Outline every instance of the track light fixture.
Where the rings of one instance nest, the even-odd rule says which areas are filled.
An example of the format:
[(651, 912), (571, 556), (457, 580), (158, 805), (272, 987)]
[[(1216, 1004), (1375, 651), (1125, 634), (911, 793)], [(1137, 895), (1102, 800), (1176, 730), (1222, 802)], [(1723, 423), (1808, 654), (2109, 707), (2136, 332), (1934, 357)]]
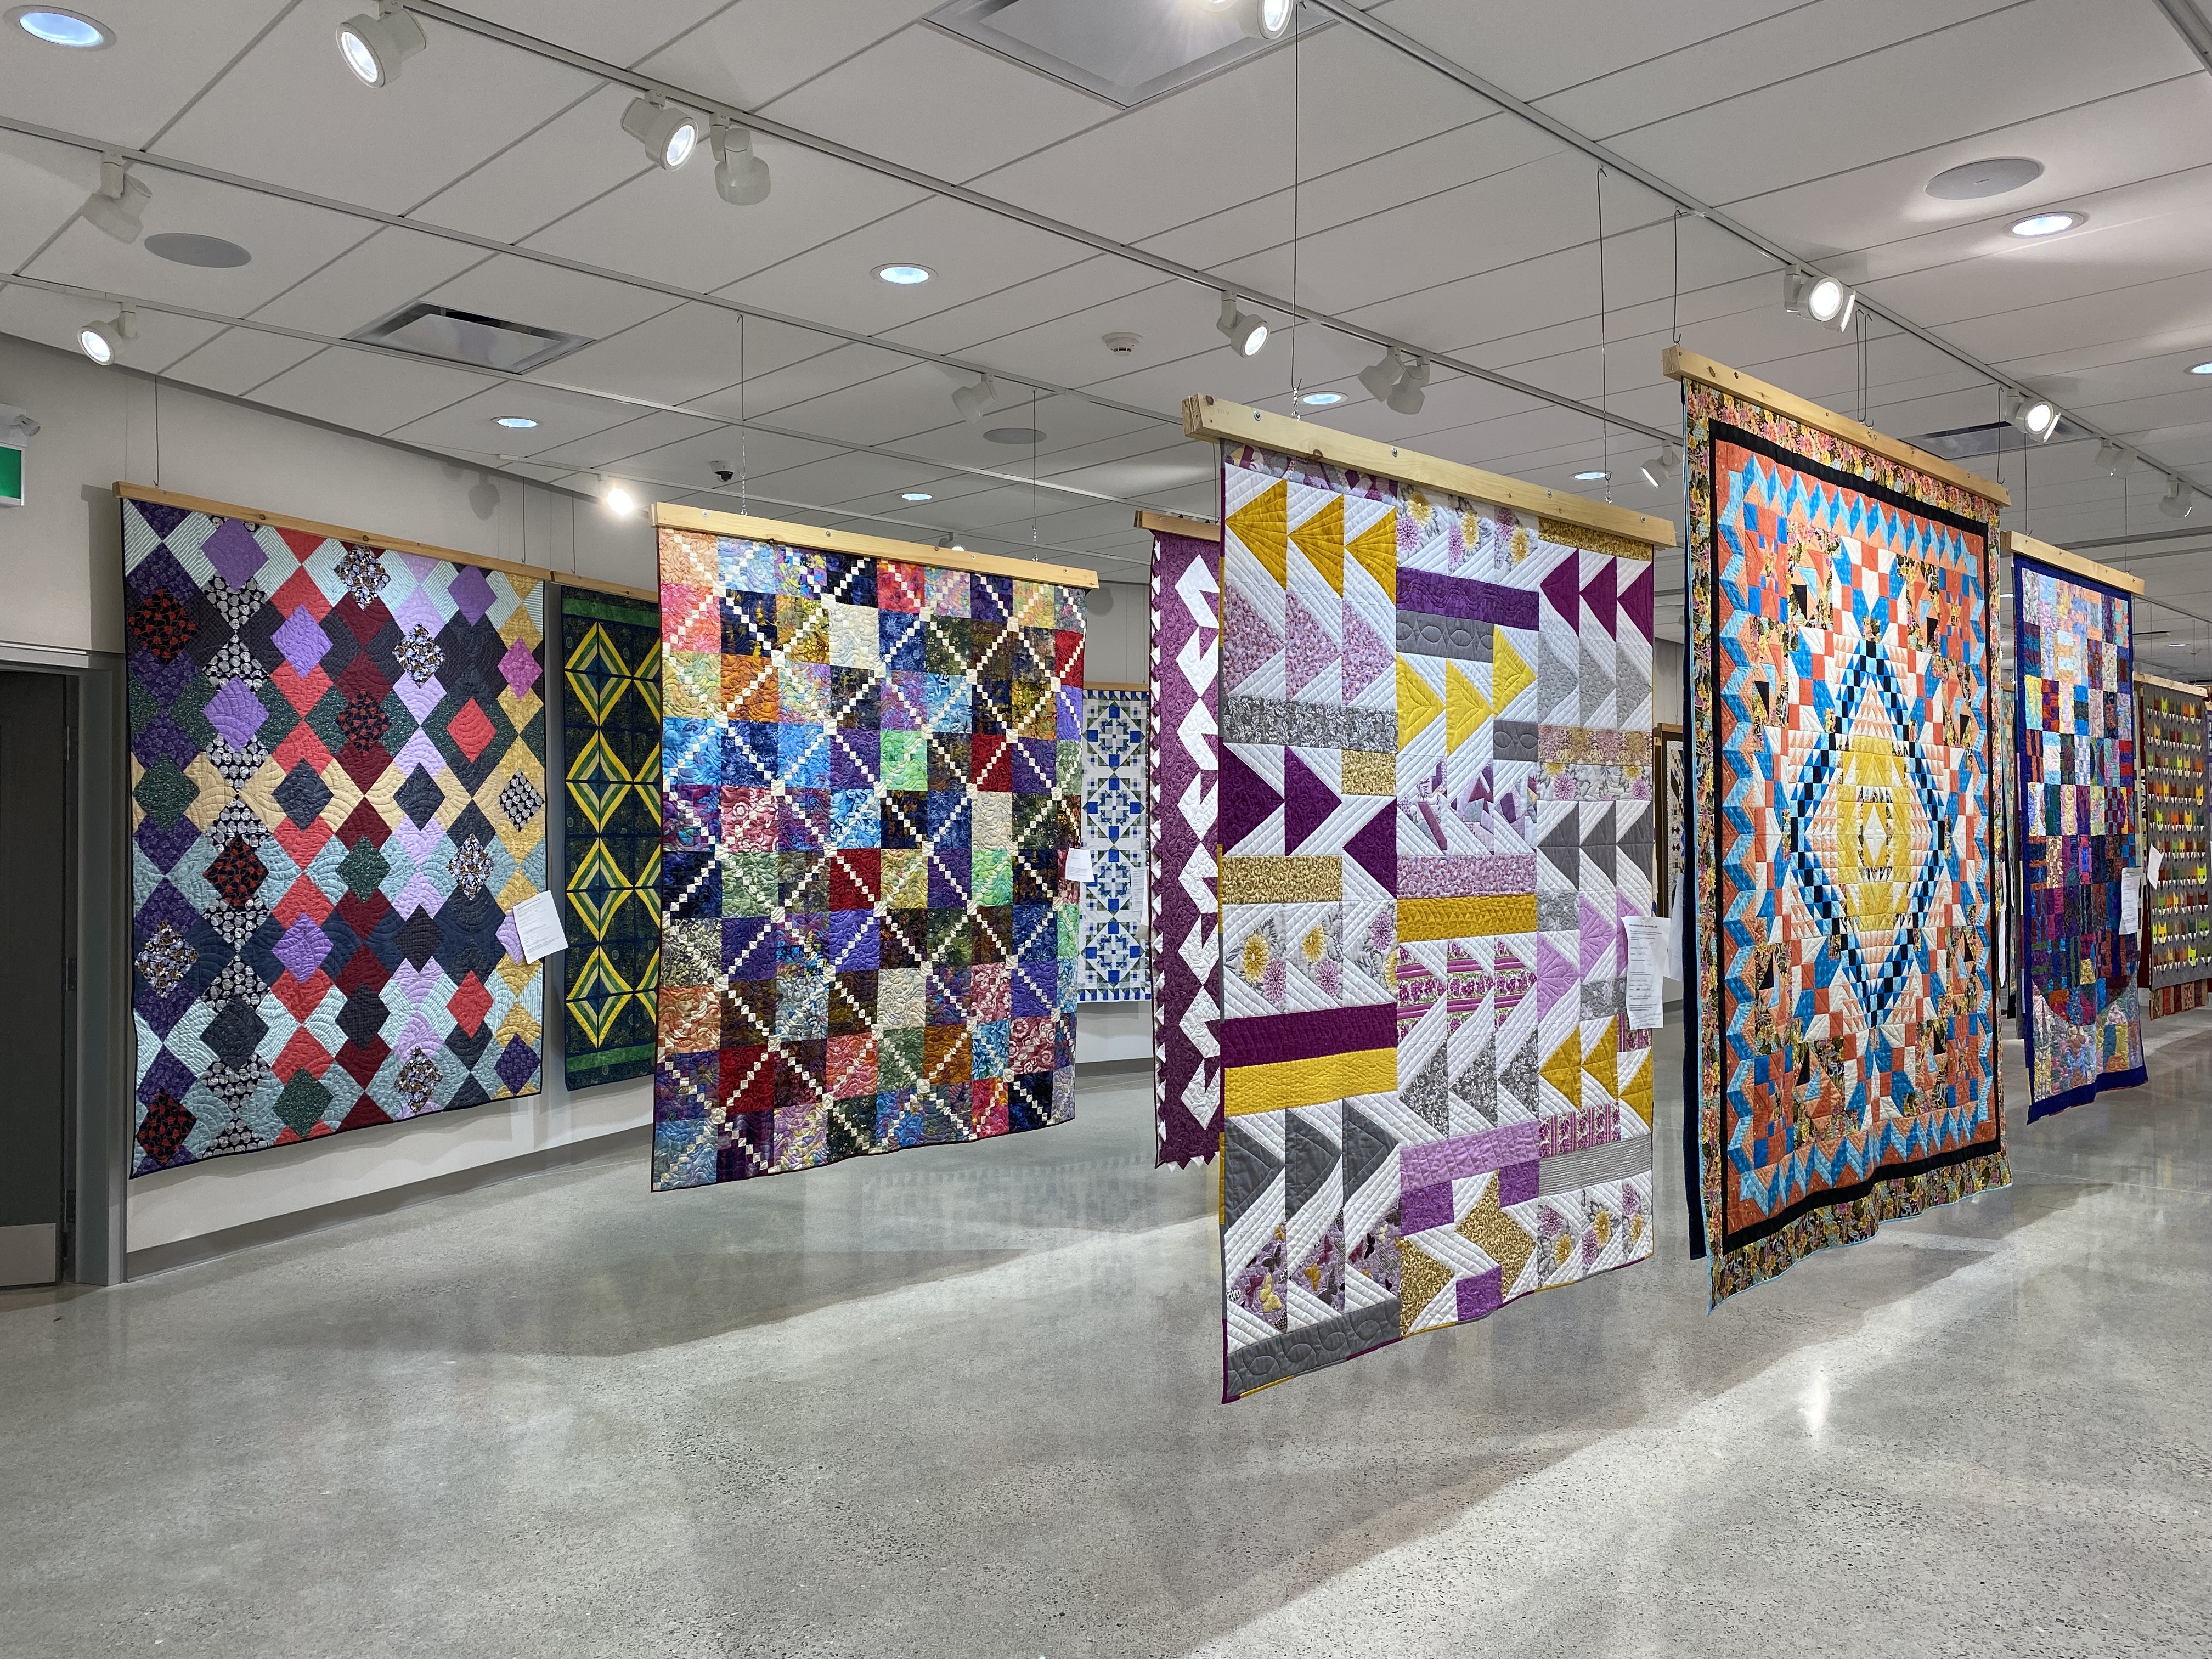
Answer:
[(718, 193), (726, 203), (737, 206), (754, 205), (768, 198), (772, 183), (769, 166), (754, 153), (752, 131), (717, 117), (710, 126), (709, 143), (715, 159), (714, 183)]
[(338, 26), (337, 39), (348, 69), (364, 84), (375, 88), (386, 86), (397, 77), (404, 60), (422, 51), (428, 43), (419, 23), (405, 8), (392, 0), (380, 0), (375, 15), (356, 15)]
[(1386, 348), (1382, 359), (1358, 372), (1358, 380), (1372, 397), (1399, 414), (1418, 414), (1424, 404), (1424, 390), (1430, 376), (1430, 364), (1425, 358), (1407, 358), (1395, 348)]
[(1206, 0), (1206, 8), (1212, 15), (1231, 17), (1244, 34), (1250, 38), (1270, 42), (1280, 40), (1289, 33), (1294, 15), (1295, 0)]
[(987, 372), (982, 374), (976, 381), (957, 387), (951, 395), (954, 406), (964, 420), (972, 422), (980, 421), (990, 405), (997, 398), (999, 390), (994, 377)]
[(1856, 293), (1835, 278), (1800, 270), (1785, 272), (1784, 309), (1841, 331), (1848, 331), (1856, 312)]
[(2193, 507), (2193, 490), (2178, 477), (2171, 480), (2169, 488), (2159, 503), (2159, 511), (2162, 516), (2177, 520), (2187, 519)]
[(1262, 319), (1241, 310), (1234, 294), (1225, 291), (1222, 293), (1220, 313), (1216, 326), (1231, 342), (1241, 356), (1249, 357), (1257, 354), (1265, 344), (1269, 330)]
[(1674, 474), (1677, 464), (1674, 451), (1668, 447), (1640, 465), (1639, 472), (1644, 482), (1654, 489), (1663, 488)]
[(609, 481), (605, 483), (601, 498), (604, 505), (617, 516), (626, 518), (635, 511), (636, 504), (635, 497), (626, 487), (617, 482)]
[(95, 365), (106, 366), (112, 362), (121, 343), (137, 338), (135, 303), (127, 300), (121, 302), (118, 315), (112, 320), (87, 324), (79, 329), (76, 340), (80, 349)]
[(101, 158), (100, 186), (88, 197), (80, 210), (80, 215), (111, 238), (127, 244), (137, 241), (143, 229), (143, 213), (153, 193), (146, 184), (128, 173), (121, 157), (112, 155)]
[(2027, 435), (2039, 441), (2047, 441), (2054, 432), (2061, 416), (2057, 406), (2045, 398), (2008, 390), (2003, 397), (2003, 418)]
[(679, 168), (690, 160), (696, 149), (700, 132), (699, 118), (687, 111), (667, 104), (665, 95), (656, 93), (635, 98), (627, 107), (621, 119), (622, 128), (637, 140), (657, 167), (665, 171)]
[(2132, 459), (2125, 448), (2115, 441), (2108, 440), (2100, 445), (2096, 458), (2097, 470), (2109, 477), (2118, 477), (2130, 467)]

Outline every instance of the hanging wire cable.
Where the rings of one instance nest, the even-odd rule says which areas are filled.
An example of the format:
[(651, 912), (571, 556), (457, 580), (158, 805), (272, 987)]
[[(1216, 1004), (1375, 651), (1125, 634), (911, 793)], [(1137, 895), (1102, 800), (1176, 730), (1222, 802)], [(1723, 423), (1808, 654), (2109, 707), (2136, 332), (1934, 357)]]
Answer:
[(1031, 513), (1031, 538), (1033, 546), (1039, 543), (1038, 503), (1039, 445), (1042, 434), (1037, 424), (1038, 414), (1036, 390), (1032, 386), (1030, 392), (1030, 449), (1032, 495)]
[(1600, 281), (1601, 464), (1605, 475), (1604, 499), (1609, 503), (1613, 499), (1612, 471), (1610, 463), (1610, 440), (1607, 311), (1607, 298), (1602, 186), (1607, 170), (1601, 164), (1595, 173), (1598, 273)]
[(740, 453), (740, 510), (749, 515), (749, 469), (746, 443), (747, 392), (748, 367), (747, 362), (745, 316), (740, 313), (740, 416), (738, 425)]
[(1295, 418), (1302, 418), (1297, 356), (1300, 331), (1295, 310), (1299, 300), (1300, 241), (1302, 104), (1302, 31), (1294, 3), (1291, 27), (1293, 80), (1291, 160), (1292, 163), (1292, 216), (1291, 296), (1294, 310), (1290, 332), (1289, 371), (1291, 411)]
[(1683, 214), (1679, 209), (1672, 216), (1672, 313), (1671, 323), (1673, 343), (1679, 346), (1681, 339), (1680, 323), (1680, 231)]

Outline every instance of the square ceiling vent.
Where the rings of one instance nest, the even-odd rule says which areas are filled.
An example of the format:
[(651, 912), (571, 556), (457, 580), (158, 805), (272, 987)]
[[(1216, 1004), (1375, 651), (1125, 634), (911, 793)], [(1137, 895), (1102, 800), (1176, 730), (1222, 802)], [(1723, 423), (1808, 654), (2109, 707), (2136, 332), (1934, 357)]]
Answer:
[(415, 301), (348, 337), (357, 341), (389, 346), (432, 358), (504, 373), (520, 374), (550, 362), (592, 342), (582, 337)]
[[(1917, 447), (1948, 459), (1960, 461), (2030, 447), (2040, 447), (2042, 440), (2033, 440), (2008, 422), (2001, 421), (1923, 434), (1907, 440)], [(2086, 439), (2092, 434), (2063, 415), (2049, 441), (2073, 441)]]
[(929, 21), (964, 38), (1124, 106), (1133, 106), (1222, 70), (1269, 47), (1269, 43), (1245, 37), (1232, 18), (1209, 14), (1194, 0), (952, 0), (930, 15)]

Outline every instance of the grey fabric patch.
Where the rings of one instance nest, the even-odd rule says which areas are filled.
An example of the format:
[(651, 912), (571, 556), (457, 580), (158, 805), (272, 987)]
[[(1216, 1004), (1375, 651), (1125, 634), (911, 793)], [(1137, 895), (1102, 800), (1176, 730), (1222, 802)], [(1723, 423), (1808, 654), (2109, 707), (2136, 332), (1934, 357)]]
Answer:
[(1652, 1136), (1644, 1135), (1542, 1158), (1539, 1164), (1539, 1195), (1567, 1192), (1597, 1182), (1618, 1182), (1652, 1170)]
[(1582, 1019), (1594, 1019), (1625, 1016), (1625, 979), (1614, 977), (1586, 981), (1580, 987)]
[(1547, 718), (1563, 703), (1569, 708), (1578, 708), (1577, 696), (1583, 681), (1577, 659), (1581, 653), (1572, 647), (1563, 649), (1548, 638), (1544, 642), (1539, 670), (1540, 715)]
[(1583, 665), (1581, 678), (1581, 722), (1586, 726), (1595, 722), (1601, 705), (1615, 695), (1615, 653), (1609, 642), (1602, 649), (1587, 647), (1582, 651)]
[(1650, 802), (1619, 803), (1616, 817), (1626, 820), (1618, 830), (1616, 839), (1620, 845), (1648, 848), (1654, 844), (1656, 836), (1654, 814)]
[(1358, 1191), (1381, 1169), (1395, 1158), (1398, 1149), (1395, 1138), (1353, 1107), (1347, 1105), (1345, 1109), (1345, 1135), (1343, 1151), (1344, 1190), (1347, 1196)]
[(1224, 1201), (1226, 1223), (1233, 1225), (1259, 1196), (1265, 1193), (1284, 1165), (1269, 1150), (1231, 1120), (1228, 1120), (1224, 1170)]
[(1326, 1186), (1342, 1163), (1340, 1146), (1300, 1113), (1286, 1114), (1285, 1166), (1286, 1173), (1286, 1201), (1288, 1212), (1294, 1214)]
[(1396, 648), (1401, 654), (1419, 654), (1476, 662), (1491, 662), (1493, 655), (1493, 625), (1489, 623), (1401, 610), (1396, 612)]
[(1600, 871), (1609, 883), (1615, 880), (1616, 848), (1609, 840), (1595, 845), (1585, 844), (1582, 850), (1582, 860), (1587, 866)]
[(1539, 914), (1538, 927), (1540, 931), (1547, 932), (1578, 930), (1580, 922), (1577, 896), (1573, 893), (1547, 895), (1539, 893), (1538, 897)]
[(1291, 701), (1287, 706), (1287, 732), (1284, 741), (1293, 746), (1340, 749), (1348, 746), (1344, 740), (1344, 711), (1340, 707), (1316, 705)]
[(1539, 758), (1539, 735), (1537, 723), (1520, 720), (1498, 720), (1493, 723), (1492, 751), (1497, 760), (1534, 762)]
[(1342, 714), (1342, 749), (1395, 756), (1398, 742), (1397, 720), (1395, 710), (1382, 711), (1346, 708)]
[(1448, 1097), (1449, 1084), (1446, 1046), (1440, 1046), (1412, 1079), (1401, 1082), (1400, 1092), (1401, 1101), (1443, 1133), (1449, 1131)]
[(1231, 696), (1224, 701), (1220, 730), (1221, 739), (1225, 742), (1255, 744), (1282, 744), (1287, 741), (1287, 718), (1285, 704), (1279, 700)]
[(1395, 1298), (1331, 1316), (1311, 1326), (1274, 1334), (1249, 1346), (1227, 1352), (1224, 1377), (1224, 1395), (1232, 1399), (1264, 1385), (1321, 1369), (1400, 1339), (1401, 1304)]
[[(1494, 1126), (1493, 1115), (1498, 1091), (1495, 1043), (1486, 1042), (1453, 1084), (1451, 1091), (1454, 1103), (1462, 1109), (1455, 1113), (1454, 1133), (1464, 1133)], [(1467, 1114), (1471, 1113), (1476, 1121), (1468, 1122)]]
[(1525, 1042), (1518, 1054), (1499, 1062), (1497, 1073), (1500, 1092), (1525, 1110), (1533, 1110), (1537, 1098), (1537, 1087), (1540, 1072), (1534, 1041)]
[(1614, 817), (1611, 806), (1607, 805), (1602, 811), (1584, 814), (1584, 822), (1587, 825), (1581, 835), (1581, 846), (1586, 849), (1593, 849), (1601, 846), (1610, 847), (1615, 842)]

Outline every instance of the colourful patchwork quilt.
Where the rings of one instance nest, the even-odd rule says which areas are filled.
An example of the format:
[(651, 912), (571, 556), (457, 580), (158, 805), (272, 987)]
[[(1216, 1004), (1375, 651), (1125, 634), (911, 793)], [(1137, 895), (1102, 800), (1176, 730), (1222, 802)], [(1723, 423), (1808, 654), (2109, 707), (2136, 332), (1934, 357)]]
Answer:
[(2008, 1182), (1992, 1010), (1990, 540), (1994, 503), (1726, 393), (1690, 384), (1693, 786), (1700, 1018), (1702, 1204), (1714, 1303), (1778, 1273), (1811, 1250), (1870, 1236), (1879, 1223)]
[(1154, 908), (1155, 970), (1153, 1007), (1157, 1164), (1213, 1160), (1223, 1138), (1218, 1045), (1220, 945), (1218, 898), (1218, 737), (1221, 546), (1219, 541), (1156, 533), (1152, 574), (1151, 729), (1148, 745), (1151, 831), (1149, 894)]
[(1091, 851), (1093, 880), (1080, 887), (1081, 937), (1077, 990), (1079, 1001), (1142, 1000), (1152, 995), (1147, 897), (1146, 750), (1150, 700), (1144, 691), (1089, 690), (1085, 694), (1084, 845)]
[(122, 501), (132, 793), (134, 1010), (137, 1054), (135, 1175), (539, 1090), (541, 969), (520, 961), (511, 909), (545, 884), (541, 585), (528, 578), (132, 498)]
[(2014, 561), (2018, 687), (2016, 740), (2024, 880), (2024, 922), (2031, 1121), (2087, 1100), (2102, 1089), (2141, 1085), (2146, 1078), (2137, 988), (2138, 934), (2120, 929), (2122, 872), (2136, 866), (2137, 711), (2130, 596), (2017, 554)]
[(567, 785), (564, 817), (565, 988), (564, 1072), (571, 1089), (653, 1074), (655, 1053), (656, 1000), (661, 941), (659, 902), (661, 709), (659, 611), (655, 605), (615, 595), (565, 587), (562, 591), (564, 754)]
[(1224, 456), (1219, 789), (1225, 1399), (1425, 1331), (1482, 1317), (1513, 1299), (1650, 1255), (1651, 1081), (1650, 1035), (1626, 1028), (1623, 918), (1650, 914), (1652, 563), (1648, 548), (1245, 448)]
[(653, 1185), (660, 1190), (806, 1169), (847, 1157), (1042, 1127), (1071, 1117), (1079, 913), (1063, 858), (1078, 837), (1083, 777), (1083, 622), (1078, 592), (1042, 583), (665, 528), (660, 533), (664, 662), (663, 915)]

